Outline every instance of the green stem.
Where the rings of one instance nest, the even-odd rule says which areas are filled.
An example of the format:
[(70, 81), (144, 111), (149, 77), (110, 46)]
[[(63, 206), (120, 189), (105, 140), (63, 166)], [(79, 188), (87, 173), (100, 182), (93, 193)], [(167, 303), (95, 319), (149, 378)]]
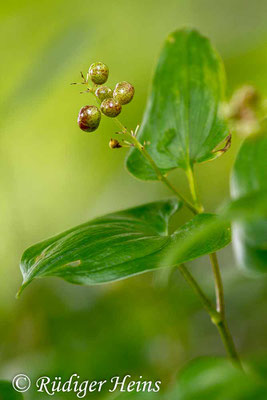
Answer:
[(215, 284), (216, 298), (217, 307), (217, 311), (221, 314), (224, 319), (225, 317), (225, 310), (224, 293), (222, 280), (219, 267), (218, 260), (216, 253), (212, 253), (209, 255), (213, 271)]
[[(125, 135), (131, 144), (135, 146), (147, 160), (156, 173), (158, 180), (164, 183), (175, 195), (177, 197), (184, 202), (184, 203), (191, 212), (196, 215), (199, 211), (197, 207), (192, 204), (179, 192), (177, 190), (166, 177), (162, 173), (150, 155), (145, 148), (145, 146), (141, 144), (135, 136), (130, 133), (124, 125), (120, 122), (118, 118), (114, 118), (115, 123), (116, 123)], [(95, 97), (99, 104), (101, 103), (95, 94), (95, 89), (89, 87), (88, 90)]]
[(198, 297), (202, 304), (204, 308), (210, 316), (212, 322), (217, 328), (221, 337), (223, 343), (225, 347), (229, 358), (234, 365), (242, 369), (242, 366), (235, 348), (235, 346), (231, 335), (226, 321), (222, 314), (216, 310), (199, 285), (192, 275), (185, 266), (186, 265), (180, 264), (182, 265), (177, 265), (179, 271)]
[[(142, 144), (138, 140), (135, 136), (130, 133), (124, 125), (120, 122), (118, 118), (114, 118), (115, 123), (116, 123), (125, 135), (131, 144), (135, 146), (147, 160), (156, 173), (158, 180), (162, 182), (174, 193), (176, 197), (183, 201), (183, 202), (192, 213), (196, 215), (199, 211), (197, 207), (192, 204), (179, 192), (177, 190), (166, 177), (162, 173), (150, 155)], [(101, 102), (95, 94), (95, 88), (88, 87), (88, 92), (92, 93), (100, 105)]]
[(193, 170), (193, 168), (191, 165), (187, 168), (186, 173), (188, 180), (190, 191), (192, 196), (193, 202), (196, 208), (198, 209), (198, 213), (202, 213), (204, 211), (203, 207), (200, 202), (198, 196), (196, 186)]
[[(216, 326), (218, 330), (229, 357), (232, 362), (236, 366), (242, 367), (239, 357), (235, 348), (234, 342), (229, 329), (227, 323), (225, 315), (225, 310), (224, 293), (222, 280), (218, 261), (216, 253), (212, 253), (209, 255), (213, 271), (214, 277), (215, 288), (216, 296), (216, 310), (218, 318), (212, 318), (211, 316), (212, 321)], [(186, 172), (187, 174), (190, 189), (194, 205), (198, 208), (199, 212), (203, 212), (204, 209), (198, 197), (193, 170), (194, 169), (190, 166)]]
[[(225, 313), (224, 294), (223, 285), (220, 270), (216, 253), (213, 253), (209, 255), (213, 271), (214, 277), (216, 297), (217, 311), (220, 312), (223, 317), (225, 317)], [(190, 165), (186, 172), (192, 197), (194, 204), (199, 210), (201, 212), (205, 211), (198, 196), (193, 169)]]
[(238, 354), (236, 350), (234, 342), (227, 323), (226, 319), (225, 318), (220, 321), (220, 322), (216, 323), (217, 328), (221, 337), (223, 343), (226, 349), (229, 358), (233, 365), (243, 370), (243, 366), (242, 365)]
[[(184, 265), (177, 266), (181, 273), (191, 287), (199, 298), (205, 310), (209, 313), (211, 320), (216, 326), (219, 332), (228, 355), (233, 364), (242, 368), (236, 349), (225, 318), (224, 303), (223, 287), (216, 253), (212, 253), (210, 256), (214, 273), (215, 281), (217, 304), (217, 311), (212, 305), (196, 281)], [(194, 206), (178, 192), (175, 188), (161, 172), (152, 158), (143, 145), (138, 141), (136, 137), (131, 134), (117, 118), (116, 122), (131, 144), (132, 143), (148, 161), (156, 173), (159, 180), (163, 182), (177, 197), (181, 199), (190, 210), (195, 214), (201, 213), (204, 210), (198, 198), (194, 176), (192, 166), (187, 171), (187, 175), (192, 196), (194, 202)]]
[(136, 147), (147, 160), (156, 173), (158, 180), (162, 181), (175, 195), (176, 196), (183, 201), (186, 206), (195, 214), (199, 213), (198, 212), (198, 209), (192, 204), (179, 192), (176, 189), (166, 177), (162, 173), (144, 146), (140, 143), (136, 137), (132, 135), (122, 123), (116, 118), (115, 121), (125, 135), (129, 141), (131, 143)]
[(208, 298), (206, 296), (200, 287), (197, 282), (185, 266), (186, 265), (182, 264), (177, 266), (180, 272), (190, 286), (199, 298), (204, 308), (209, 314), (212, 320), (212, 321), (216, 321), (219, 317), (218, 313), (214, 308), (212, 304)]
[[(212, 253), (210, 257), (213, 269), (215, 281), (217, 304), (217, 311), (213, 306), (196, 281), (184, 265), (179, 265), (178, 267), (181, 273), (199, 298), (205, 310), (209, 313), (212, 322), (216, 325), (226, 349), (227, 353), (233, 364), (242, 368), (236, 349), (225, 318), (224, 302), (223, 287), (216, 253)], [(147, 160), (155, 172), (159, 180), (163, 182), (178, 198), (182, 200), (187, 207), (195, 214), (201, 213), (204, 210), (198, 197), (196, 187), (192, 165), (189, 167), (186, 172), (194, 204), (187, 200), (171, 183), (162, 173), (150, 155), (142, 144), (138, 140), (135, 136), (131, 134), (123, 124), (115, 117), (115, 121), (125, 135), (128, 139), (130, 143), (134, 145)], [(99, 103), (99, 99), (95, 95), (95, 90), (89, 87), (89, 90), (96, 98)]]

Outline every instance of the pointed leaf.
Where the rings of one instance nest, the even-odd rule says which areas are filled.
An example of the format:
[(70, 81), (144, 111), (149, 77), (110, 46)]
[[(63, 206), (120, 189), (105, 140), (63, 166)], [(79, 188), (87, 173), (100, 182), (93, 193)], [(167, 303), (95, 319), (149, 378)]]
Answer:
[[(31, 247), (23, 254), (21, 262), (21, 269), (23, 276), (22, 290), (35, 278), (50, 276), (60, 277), (70, 282), (85, 285), (109, 282), (124, 278), (158, 268), (171, 266), (192, 260), (205, 254), (216, 250), (228, 244), (230, 239), (229, 230), (224, 228), (202, 241), (195, 243), (190, 247), (183, 248), (184, 240), (197, 232), (209, 221), (215, 217), (209, 214), (198, 215), (180, 228), (171, 235), (167, 231), (169, 218), (175, 211), (181, 207), (181, 203), (173, 199), (145, 205), (101, 217), (63, 233)], [(183, 249), (170, 261), (167, 257), (170, 250), (179, 248)]]
[[(152, 89), (138, 137), (141, 142), (148, 141), (147, 150), (163, 173), (178, 167), (187, 169), (190, 164), (205, 161), (216, 157), (215, 148), (227, 137), (227, 128), (219, 113), (220, 103), (223, 97), (225, 81), (223, 65), (221, 60), (207, 39), (194, 30), (184, 29), (173, 33), (167, 38), (160, 56), (153, 82)], [(144, 158), (136, 149), (131, 149), (127, 161), (127, 169), (135, 176), (143, 180), (157, 179), (156, 175)]]
[(170, 217), (183, 204), (175, 199), (152, 203), (100, 217), (71, 229), (47, 240), (37, 244), (26, 250), (22, 257), (21, 264), (21, 269), (23, 277), (23, 288), (29, 284), (33, 279), (48, 276), (58, 276), (70, 282), (84, 285), (108, 282), (123, 278), (158, 267), (157, 256), (170, 240), (168, 233), (168, 222)]

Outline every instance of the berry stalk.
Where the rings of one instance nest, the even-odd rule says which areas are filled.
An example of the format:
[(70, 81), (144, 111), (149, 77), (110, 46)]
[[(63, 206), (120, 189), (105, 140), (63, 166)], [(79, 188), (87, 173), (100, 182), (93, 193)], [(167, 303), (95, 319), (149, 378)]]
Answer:
[(141, 153), (147, 160), (156, 173), (158, 180), (163, 182), (175, 195), (177, 197), (181, 200), (182, 200), (189, 210), (196, 214), (198, 213), (198, 209), (192, 204), (179, 192), (177, 190), (171, 183), (167, 178), (167, 177), (163, 175), (159, 168), (157, 166), (153, 159), (147, 151), (144, 145), (141, 144), (136, 137), (135, 134), (129, 132), (125, 126), (117, 119), (115, 121), (120, 128), (122, 129), (122, 133), (126, 136), (128, 141), (137, 149), (141, 152)]
[[(187, 207), (194, 214), (198, 214), (205, 211), (198, 197), (192, 166), (189, 166), (186, 172), (193, 201), (193, 204), (188, 200), (176, 189), (162, 172), (146, 149), (146, 144), (141, 144), (137, 138), (138, 126), (134, 132), (130, 131), (121, 123), (117, 117), (120, 113), (123, 106), (131, 101), (134, 95), (134, 87), (129, 83), (124, 81), (117, 84), (113, 92), (108, 86), (99, 86), (107, 81), (109, 73), (108, 67), (102, 63), (95, 63), (90, 66), (86, 80), (81, 72), (81, 75), (83, 80), (82, 84), (88, 84), (89, 76), (95, 87), (88, 87), (85, 92), (93, 94), (100, 105), (100, 110), (95, 106), (86, 106), (81, 109), (78, 118), (78, 123), (81, 129), (88, 132), (92, 132), (98, 127), (101, 117), (101, 112), (108, 117), (113, 118), (115, 123), (119, 126), (123, 139), (120, 141), (116, 139), (111, 139), (109, 143), (110, 149), (134, 146), (149, 163), (155, 172), (158, 180), (164, 183)], [(215, 281), (215, 285), (217, 304), (217, 308), (214, 308), (193, 277), (183, 265), (177, 267), (200, 299), (204, 307), (211, 317), (211, 321), (215, 324), (220, 334), (230, 359), (236, 365), (242, 368), (232, 337), (229, 330), (225, 316), (223, 287), (216, 253), (210, 255)]]

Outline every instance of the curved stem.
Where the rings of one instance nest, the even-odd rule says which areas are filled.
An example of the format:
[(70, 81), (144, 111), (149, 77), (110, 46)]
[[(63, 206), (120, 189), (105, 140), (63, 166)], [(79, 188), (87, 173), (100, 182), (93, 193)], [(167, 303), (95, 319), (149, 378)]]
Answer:
[(176, 196), (183, 201), (186, 206), (196, 215), (199, 211), (197, 207), (196, 207), (192, 204), (179, 192), (177, 190), (166, 177), (162, 173), (146, 149), (138, 140), (135, 136), (131, 134), (123, 124), (116, 118), (115, 121), (118, 125), (129, 141), (130, 142), (134, 145), (136, 149), (138, 149), (147, 160), (156, 173), (158, 180), (162, 181), (175, 195)]
[[(153, 159), (142, 144), (138, 140), (135, 135), (132, 135), (127, 129), (120, 121), (118, 118), (114, 118), (115, 123), (116, 123), (125, 135), (131, 144), (133, 144), (135, 148), (139, 150), (141, 153), (147, 160), (156, 173), (158, 180), (163, 182), (174, 194), (177, 197), (181, 200), (192, 213), (196, 215), (200, 210), (192, 204), (179, 192), (177, 190), (166, 177), (162, 173), (156, 164)], [(100, 105), (101, 102), (95, 94), (95, 88), (88, 87), (88, 92), (94, 95), (95, 98)]]

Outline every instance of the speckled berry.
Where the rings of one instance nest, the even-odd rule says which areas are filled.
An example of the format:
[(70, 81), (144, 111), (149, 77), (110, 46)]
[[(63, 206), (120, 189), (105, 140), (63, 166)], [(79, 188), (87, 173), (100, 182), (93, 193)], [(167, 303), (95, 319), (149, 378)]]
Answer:
[(91, 80), (96, 84), (102, 84), (106, 82), (108, 78), (109, 73), (109, 69), (108, 68), (105, 64), (101, 62), (96, 62), (98, 63), (93, 63), (89, 68), (89, 75)]
[(106, 99), (108, 98), (112, 98), (113, 97), (113, 93), (112, 89), (106, 86), (99, 86), (95, 92), (95, 94), (101, 102)]
[(122, 108), (120, 103), (113, 98), (109, 98), (107, 99), (106, 99), (102, 102), (100, 107), (103, 114), (109, 117), (113, 117), (111, 118), (117, 117), (120, 113)]
[(115, 88), (113, 94), (114, 99), (115, 99), (122, 105), (128, 104), (132, 99), (135, 91), (133, 86), (129, 83), (125, 81), (118, 83)]
[(77, 121), (80, 128), (81, 129), (86, 132), (91, 132), (95, 131), (98, 127), (101, 119), (101, 113), (99, 109), (95, 106), (88, 106), (88, 105), (81, 108), (78, 115), (78, 119)]

